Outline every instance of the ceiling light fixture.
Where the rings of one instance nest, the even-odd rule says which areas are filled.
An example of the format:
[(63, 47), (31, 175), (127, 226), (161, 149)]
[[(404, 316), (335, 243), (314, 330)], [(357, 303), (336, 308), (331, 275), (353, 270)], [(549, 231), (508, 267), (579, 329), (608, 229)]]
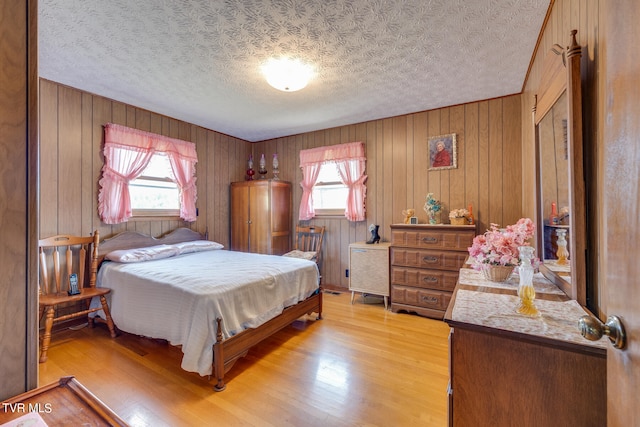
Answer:
[(268, 83), (273, 87), (279, 90), (287, 92), (291, 92), (299, 90), (305, 87), (314, 74), (313, 67), (298, 60), (294, 60), (287, 58), (276, 59), (272, 58), (261, 67)]

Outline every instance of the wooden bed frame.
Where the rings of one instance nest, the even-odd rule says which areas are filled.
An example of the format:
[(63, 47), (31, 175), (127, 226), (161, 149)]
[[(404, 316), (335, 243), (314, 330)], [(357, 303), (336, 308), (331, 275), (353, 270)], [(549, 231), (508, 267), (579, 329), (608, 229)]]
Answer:
[[(322, 289), (320, 289), (307, 299), (287, 308), (279, 315), (256, 328), (247, 329), (225, 340), (222, 334), (222, 325), (223, 319), (219, 317), (216, 320), (216, 342), (213, 347), (213, 353), (212, 370), (217, 382), (213, 389), (217, 391), (223, 391), (226, 387), (224, 380), (225, 373), (229, 371), (236, 361), (247, 354), (249, 349), (287, 326), (302, 316), (313, 313), (317, 313), (317, 319), (322, 319)], [(99, 244), (98, 254), (99, 264), (103, 261), (106, 254), (113, 250), (138, 248), (163, 244), (173, 244), (181, 242), (206, 239), (206, 236), (187, 228), (179, 228), (162, 237), (156, 238), (136, 232), (123, 232), (105, 240)]]

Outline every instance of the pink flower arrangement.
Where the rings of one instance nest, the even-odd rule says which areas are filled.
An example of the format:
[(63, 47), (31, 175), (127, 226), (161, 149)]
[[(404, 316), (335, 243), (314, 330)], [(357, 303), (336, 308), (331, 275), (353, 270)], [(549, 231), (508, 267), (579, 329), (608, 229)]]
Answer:
[(474, 238), (472, 246), (468, 248), (469, 254), (475, 259), (475, 264), (479, 267), (483, 264), (509, 266), (515, 266), (519, 265), (519, 246), (529, 246), (528, 240), (534, 235), (535, 226), (532, 220), (528, 218), (521, 218), (516, 224), (507, 226), (504, 230), (499, 229), (497, 224), (491, 224), (490, 230), (487, 230), (483, 235), (479, 235)]

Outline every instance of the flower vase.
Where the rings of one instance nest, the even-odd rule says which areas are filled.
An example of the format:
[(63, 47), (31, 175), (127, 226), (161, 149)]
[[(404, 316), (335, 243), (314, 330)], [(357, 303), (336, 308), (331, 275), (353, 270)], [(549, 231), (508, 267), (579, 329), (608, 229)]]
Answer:
[(517, 293), (520, 299), (519, 303), (516, 309), (517, 313), (532, 317), (538, 317), (540, 314), (534, 303), (535, 297), (535, 290), (533, 284), (534, 269), (532, 264), (534, 248), (530, 246), (521, 246), (519, 249), (520, 264), (519, 271), (519, 285)]
[(494, 265), (487, 264), (482, 266), (482, 272), (486, 280), (493, 282), (504, 282), (508, 280), (514, 270), (514, 266), (510, 266)]
[(428, 221), (430, 225), (436, 225), (441, 223), (440, 217), (441, 218), (440, 212), (435, 212), (429, 211), (428, 214)]

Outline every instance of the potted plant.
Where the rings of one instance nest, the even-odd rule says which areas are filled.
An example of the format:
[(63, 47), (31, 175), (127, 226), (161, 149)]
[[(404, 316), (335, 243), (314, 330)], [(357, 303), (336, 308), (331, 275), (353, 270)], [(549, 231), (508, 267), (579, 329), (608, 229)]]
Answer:
[(468, 220), (469, 212), (467, 209), (462, 208), (460, 209), (455, 209), (449, 212), (449, 218), (452, 225), (463, 225), (468, 224)]
[[(522, 218), (515, 224), (509, 225), (504, 229), (500, 229), (497, 224), (492, 223), (490, 229), (486, 231), (483, 235), (476, 236), (473, 240), (472, 246), (468, 248), (469, 253), (474, 261), (474, 268), (482, 271), (486, 278), (491, 281), (503, 281), (507, 280), (514, 268), (519, 265), (519, 246), (529, 246), (529, 240), (534, 236), (535, 225), (531, 219), (527, 218)], [(538, 260), (534, 260), (537, 264)]]

